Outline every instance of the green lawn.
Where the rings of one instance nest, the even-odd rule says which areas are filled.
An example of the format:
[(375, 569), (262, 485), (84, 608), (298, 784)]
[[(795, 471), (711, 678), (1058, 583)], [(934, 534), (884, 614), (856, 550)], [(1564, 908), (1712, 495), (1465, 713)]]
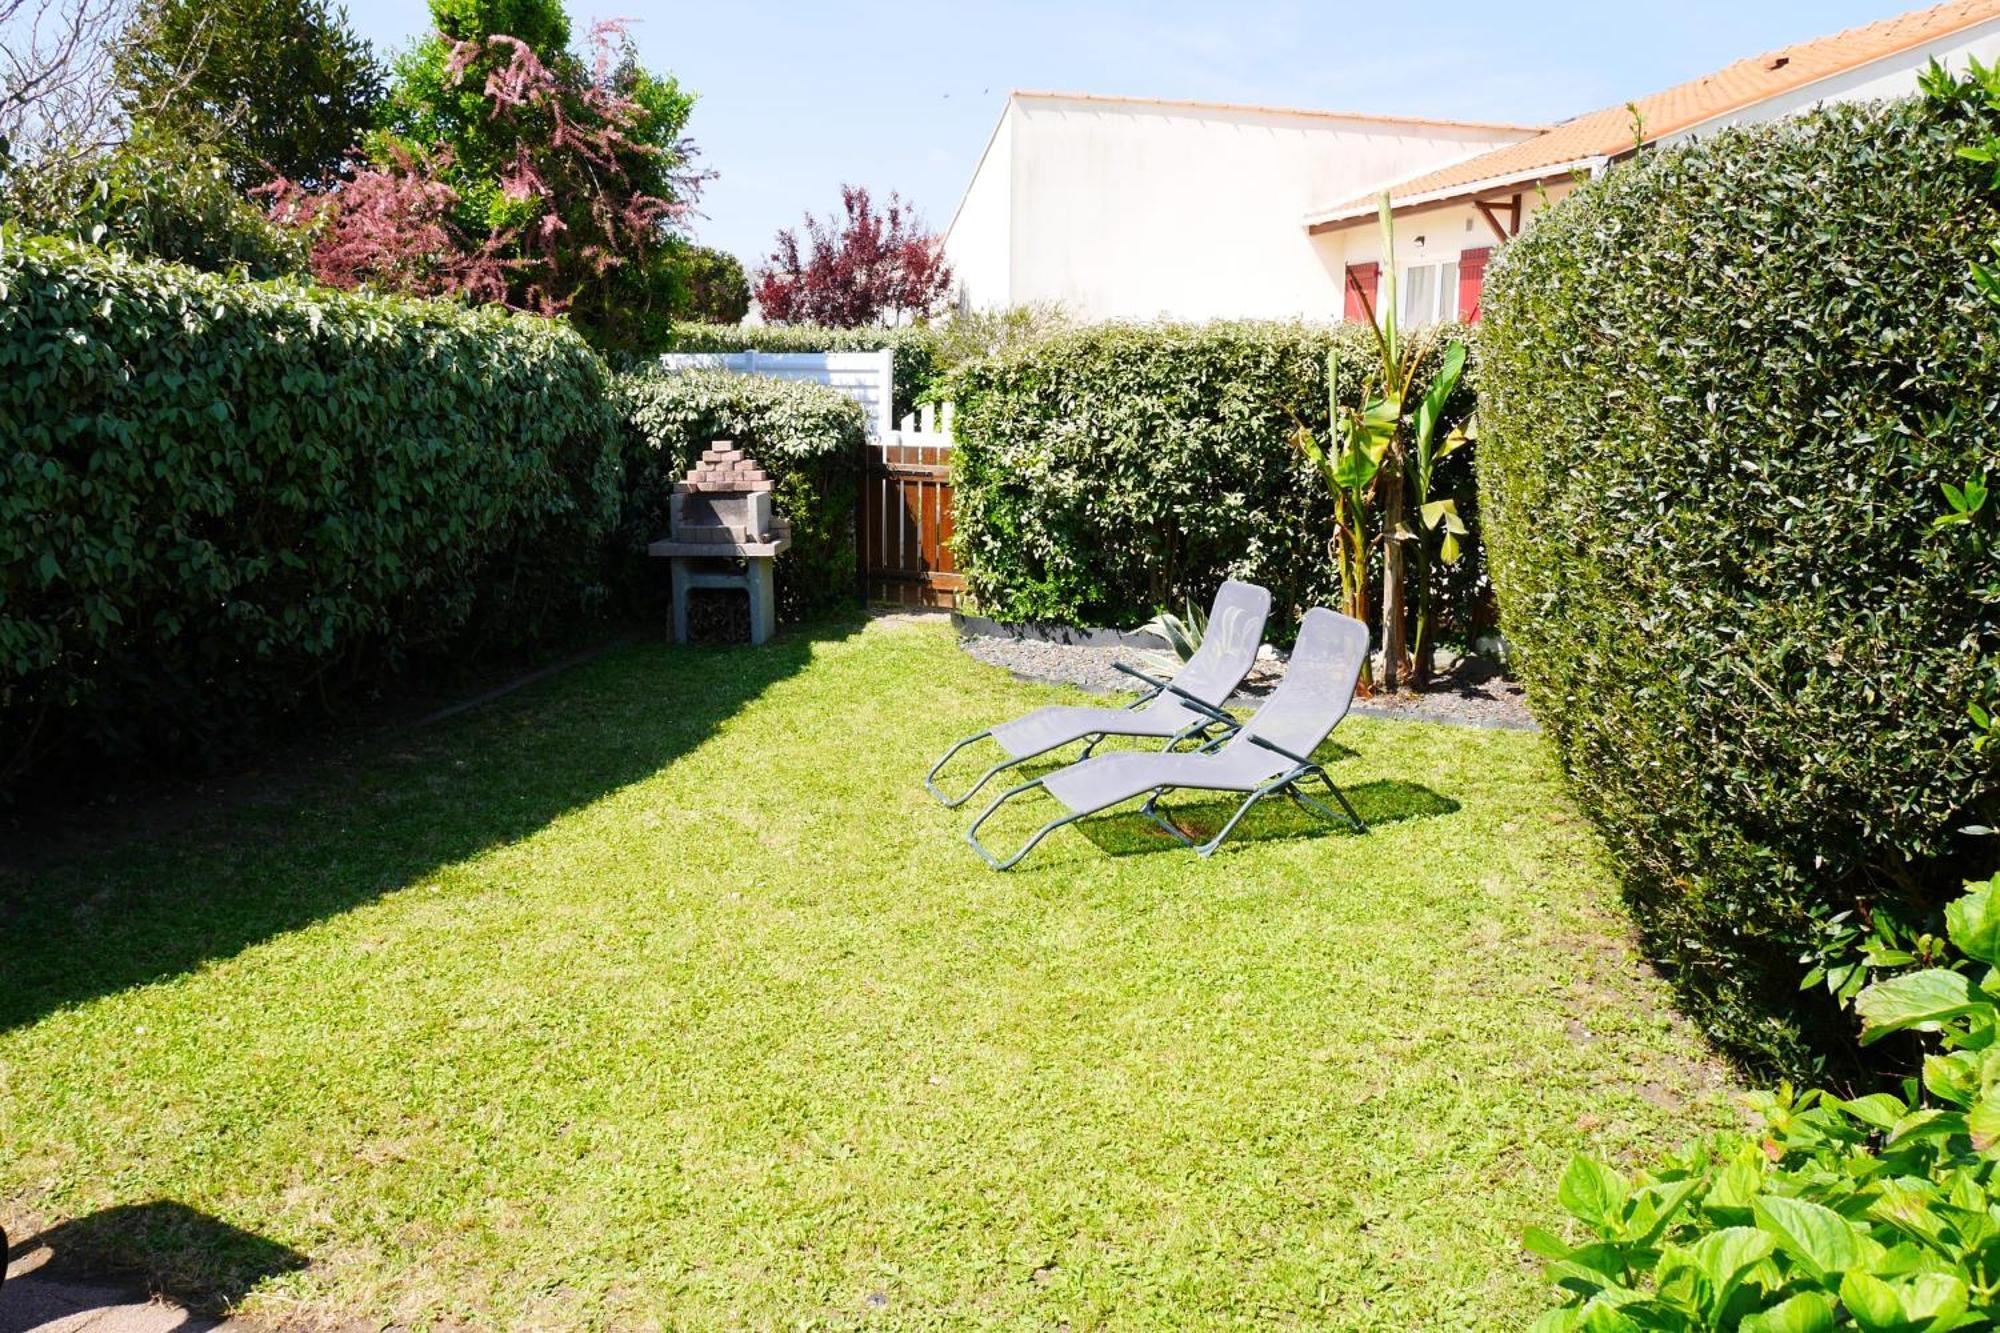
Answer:
[(267, 1316), (491, 1327), (1189, 1327), (1222, 1324), (1493, 1329), (1520, 1322), (1546, 1303), (1520, 1229), (1557, 1218), (1553, 1182), (1573, 1150), (1636, 1156), (1736, 1118), (1727, 1083), (1632, 956), (1615, 896), (1538, 736), (1355, 719), (1339, 728), (1339, 777), (1377, 828), (1367, 837), (1320, 830), (1285, 809), (1206, 862), (1124, 815), (1055, 835), (1015, 873), (989, 873), (919, 786), (923, 767), (952, 737), (1065, 693), (1020, 684), (959, 654), (941, 626), (881, 622), (790, 633), (763, 651), (626, 646), (452, 722), (364, 745), (353, 761), (184, 829), (10, 883), (0, 947), (0, 1214), (18, 1240), (45, 1226), (71, 1259), (144, 1267), (165, 1289)]

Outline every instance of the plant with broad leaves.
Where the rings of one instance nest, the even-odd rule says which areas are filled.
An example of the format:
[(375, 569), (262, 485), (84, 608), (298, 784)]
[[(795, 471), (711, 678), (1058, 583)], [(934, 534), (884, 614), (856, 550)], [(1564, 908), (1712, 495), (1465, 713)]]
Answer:
[(1560, 1202), (1590, 1233), (1579, 1246), (1536, 1228), (1526, 1238), (1568, 1301), (1536, 1322), (1535, 1333), (1732, 1330), (1742, 1333), (1813, 1333), (1847, 1328), (1875, 1333), (1922, 1333), (1993, 1328), (2000, 1303), (2000, 943), (2000, 876), (1949, 904), (1945, 917), (1955, 961), (1868, 984), (1855, 998), (1866, 1044), (1905, 1030), (1931, 1034), (1938, 1044), (1900, 1089), (1851, 1099), (1786, 1086), (1748, 1098), (1765, 1123), (1760, 1139), (1717, 1138), (1632, 1179), (1586, 1157), (1573, 1160), (1559, 1187)]

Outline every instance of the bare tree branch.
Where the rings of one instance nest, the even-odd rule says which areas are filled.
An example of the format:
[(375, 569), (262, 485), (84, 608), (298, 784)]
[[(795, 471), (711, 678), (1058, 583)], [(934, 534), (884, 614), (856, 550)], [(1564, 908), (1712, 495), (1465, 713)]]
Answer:
[[(158, 108), (131, 106), (121, 97), (117, 66), (119, 50), (139, 18), (138, 0), (0, 0), (0, 138), (13, 162), (60, 165), (100, 153), (123, 139), (132, 118)], [(151, 101), (162, 105), (186, 86), (207, 57), (211, 26), (204, 20)]]

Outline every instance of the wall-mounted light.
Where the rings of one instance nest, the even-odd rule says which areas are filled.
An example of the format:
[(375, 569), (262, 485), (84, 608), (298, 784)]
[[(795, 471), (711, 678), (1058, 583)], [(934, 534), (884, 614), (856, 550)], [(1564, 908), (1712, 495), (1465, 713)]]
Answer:
[(1415, 239), (1414, 243), (1415, 247), (1418, 251), (1422, 251), (1425, 247), (1426, 243), (1426, 238), (1422, 235), (1418, 235)]

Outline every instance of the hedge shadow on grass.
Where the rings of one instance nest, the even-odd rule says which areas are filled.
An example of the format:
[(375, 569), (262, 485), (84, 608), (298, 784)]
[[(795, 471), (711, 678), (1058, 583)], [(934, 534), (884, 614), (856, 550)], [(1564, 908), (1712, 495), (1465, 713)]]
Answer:
[[(0, 881), (0, 1031), (28, 1024), (65, 1007), (177, 975), (419, 883), (427, 874), (535, 832), (557, 818), (651, 774), (706, 740), (724, 721), (767, 689), (810, 664), (815, 644), (857, 633), (860, 620), (844, 617), (790, 629), (759, 649), (634, 643), (434, 728), (367, 740), (353, 756), (266, 804), (245, 803), (156, 841), (138, 841)], [(251, 862), (230, 860), (230, 849), (262, 840), (270, 853)]]

